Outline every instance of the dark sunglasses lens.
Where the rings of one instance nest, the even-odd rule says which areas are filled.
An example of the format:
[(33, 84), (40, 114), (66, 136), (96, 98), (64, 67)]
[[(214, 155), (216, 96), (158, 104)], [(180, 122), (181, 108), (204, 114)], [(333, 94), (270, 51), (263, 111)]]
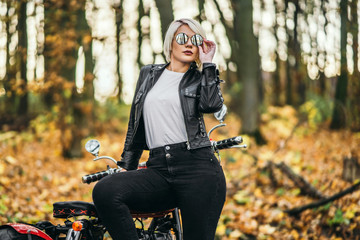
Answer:
[(179, 33), (176, 37), (176, 42), (181, 45), (183, 45), (188, 41), (188, 37), (187, 35), (183, 33)]
[(193, 37), (192, 35), (191, 41), (193, 45), (198, 46), (199, 46), (203, 44), (203, 37), (201, 35), (197, 34), (196, 33)]

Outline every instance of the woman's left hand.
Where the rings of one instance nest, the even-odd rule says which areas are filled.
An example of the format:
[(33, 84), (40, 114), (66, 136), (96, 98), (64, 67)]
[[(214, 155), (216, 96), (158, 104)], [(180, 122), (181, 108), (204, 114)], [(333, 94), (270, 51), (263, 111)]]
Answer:
[(203, 43), (200, 47), (199, 45), (199, 59), (202, 63), (209, 62), (211, 63), (215, 53), (216, 49), (216, 43), (212, 41), (204, 39)]

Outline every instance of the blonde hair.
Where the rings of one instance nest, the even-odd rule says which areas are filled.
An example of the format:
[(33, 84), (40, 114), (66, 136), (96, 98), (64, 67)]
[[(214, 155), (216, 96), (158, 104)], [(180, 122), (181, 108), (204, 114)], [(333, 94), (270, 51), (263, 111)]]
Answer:
[[(189, 28), (197, 34), (200, 34), (203, 38), (207, 38), (204, 30), (198, 21), (188, 18), (181, 18), (183, 19), (174, 20), (169, 26), (165, 35), (164, 44), (164, 53), (167, 62), (170, 62), (171, 52), (172, 48), (172, 44), (174, 36), (179, 27), (180, 27), (185, 24), (189, 26)], [(197, 60), (197, 62), (199, 66), (199, 62)]]

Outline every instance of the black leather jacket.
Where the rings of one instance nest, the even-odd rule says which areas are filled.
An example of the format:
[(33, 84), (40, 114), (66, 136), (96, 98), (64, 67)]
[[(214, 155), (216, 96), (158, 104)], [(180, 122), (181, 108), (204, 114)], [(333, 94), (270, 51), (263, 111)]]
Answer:
[[(202, 72), (199, 72), (194, 61), (191, 65), (188, 70), (184, 75), (179, 86), (179, 93), (181, 106), (185, 121), (186, 130), (188, 138), (187, 145), (189, 150), (203, 147), (210, 146), (210, 142), (206, 132), (203, 116), (203, 113), (212, 113), (220, 110), (223, 104), (223, 98), (221, 93), (219, 84), (218, 71), (215, 64), (209, 63), (204, 63)], [(118, 165), (128, 170), (136, 169), (140, 158), (144, 149), (148, 149), (145, 138), (145, 133), (143, 117), (143, 109), (145, 97), (157, 81), (168, 64), (152, 64), (141, 68), (131, 108), (127, 134), (126, 136), (124, 150), (122, 154), (122, 160), (118, 162)]]

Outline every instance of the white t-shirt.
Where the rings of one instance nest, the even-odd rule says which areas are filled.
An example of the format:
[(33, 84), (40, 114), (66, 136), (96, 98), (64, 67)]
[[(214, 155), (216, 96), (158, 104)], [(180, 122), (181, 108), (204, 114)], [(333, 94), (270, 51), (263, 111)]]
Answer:
[(179, 94), (179, 85), (184, 73), (175, 72), (165, 69), (154, 86), (148, 93), (144, 103), (143, 113), (145, 128), (147, 146), (151, 149), (170, 144), (178, 143), (187, 141), (187, 136), (183, 113), (182, 111)]

